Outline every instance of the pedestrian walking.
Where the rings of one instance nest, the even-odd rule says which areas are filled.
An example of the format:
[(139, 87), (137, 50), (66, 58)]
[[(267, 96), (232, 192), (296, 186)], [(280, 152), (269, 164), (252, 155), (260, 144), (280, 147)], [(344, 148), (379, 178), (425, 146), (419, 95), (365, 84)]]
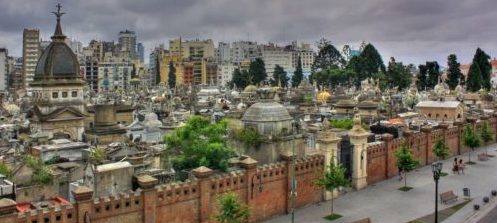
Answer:
[(463, 174), (464, 174), (465, 164), (464, 164), (462, 159), (460, 159), (459, 162), (458, 167), (458, 171), (459, 169), (462, 173)]
[(457, 171), (457, 174), (459, 174), (459, 168), (457, 156), (456, 158), (454, 158), (453, 168), (452, 169), (454, 175)]

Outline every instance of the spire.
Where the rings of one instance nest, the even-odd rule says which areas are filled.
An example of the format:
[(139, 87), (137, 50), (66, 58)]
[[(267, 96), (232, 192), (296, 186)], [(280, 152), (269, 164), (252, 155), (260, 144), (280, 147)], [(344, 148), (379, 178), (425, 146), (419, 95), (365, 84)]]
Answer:
[(60, 21), (63, 14), (64, 16), (65, 12), (61, 12), (61, 7), (62, 7), (60, 3), (56, 4), (57, 10), (56, 12), (52, 12), (56, 17), (57, 25), (56, 23), (56, 28), (53, 36), (51, 37), (53, 41), (59, 40), (60, 41), (64, 41), (66, 37), (62, 32)]

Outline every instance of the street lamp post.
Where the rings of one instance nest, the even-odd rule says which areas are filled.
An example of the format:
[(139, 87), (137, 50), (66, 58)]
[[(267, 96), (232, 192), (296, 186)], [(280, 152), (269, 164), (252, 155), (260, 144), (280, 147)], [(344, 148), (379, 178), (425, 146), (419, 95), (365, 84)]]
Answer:
[(438, 223), (438, 183), (442, 170), (443, 165), (441, 162), (437, 162), (432, 164), (433, 177), (435, 182), (435, 218), (434, 222), (437, 223)]

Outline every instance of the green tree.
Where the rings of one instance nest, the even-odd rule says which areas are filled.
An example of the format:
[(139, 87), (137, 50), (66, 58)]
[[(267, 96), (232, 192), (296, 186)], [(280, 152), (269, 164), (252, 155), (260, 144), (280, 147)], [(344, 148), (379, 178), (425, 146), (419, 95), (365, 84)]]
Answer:
[(409, 87), (411, 82), (411, 76), (410, 72), (406, 66), (404, 66), (402, 62), (396, 62), (394, 57), (391, 57), (386, 74), (386, 85), (390, 88), (398, 87), (399, 91), (405, 89)]
[[(325, 172), (323, 177), (317, 179), (315, 183), (315, 185), (316, 185), (332, 193), (333, 193), (333, 191), (341, 187), (349, 187), (351, 183), (349, 179), (347, 179), (346, 174), (346, 169), (340, 164), (336, 165), (333, 161), (331, 161)], [(331, 209), (331, 215), (333, 215), (334, 209), (333, 211), (334, 196), (332, 196)]]
[(458, 57), (454, 54), (450, 54), (448, 57), (447, 83), (450, 89), (453, 90), (454, 90), (459, 83), (463, 75), (460, 69), (460, 63), (458, 63), (457, 58)]
[(104, 149), (99, 147), (97, 147), (95, 148), (90, 150), (90, 158), (98, 163), (102, 163), (105, 159), (106, 157), (106, 153)]
[(469, 70), (468, 75), (466, 82), (466, 88), (468, 91), (475, 92), (479, 91), (482, 87), (482, 77), (480, 68), (478, 64), (479, 63), (472, 63)]
[(248, 76), (249, 76), (247, 71), (242, 71), (238, 68), (236, 68), (233, 73), (232, 76), (232, 80), (230, 81), (230, 85), (234, 85), (238, 88), (240, 88), (243, 90), (247, 85), (248, 87), (249, 83)]
[(419, 90), (421, 91), (426, 89), (429, 85), (428, 82), (427, 74), (428, 68), (426, 67), (427, 66), (422, 64), (418, 66), (419, 73), (418, 71), (416, 85), (418, 89)]
[(399, 148), (399, 149), (395, 151), (395, 155), (397, 163), (398, 168), (404, 172), (404, 187), (400, 189), (403, 190), (409, 190), (410, 188), (411, 187), (407, 187), (407, 173), (415, 169), (419, 164), (419, 160), (416, 159), (412, 153), (411, 149), (409, 148), (405, 145), (404, 145)]
[(366, 79), (371, 77), (376, 73), (381, 72), (385, 72), (386, 70), (381, 56), (375, 47), (370, 43), (368, 43), (365, 47), (363, 51), (361, 52), (360, 56), (362, 60), (361, 64), (362, 66), (361, 73), (364, 73)]
[(176, 68), (175, 68), (173, 63), (172, 60), (169, 64), (168, 81), (168, 85), (170, 89), (172, 89), (176, 87)]
[(4, 175), (5, 176), (10, 179), (11, 177), (12, 179), (13, 174), (12, 170), (8, 165), (3, 162), (0, 162), (0, 174)]
[(481, 127), (480, 132), (480, 136), (482, 141), (484, 142), (485, 146), (485, 154), (488, 155), (487, 146), (492, 140), (493, 142), (494, 136), (493, 138), (494, 133), (493, 132), (490, 128), (487, 121), (484, 121)]
[(267, 74), (265, 69), (265, 65), (264, 61), (260, 58), (258, 58), (253, 61), (250, 64), (248, 74), (249, 72), (249, 76), (248, 80), (249, 84), (259, 85), (257, 84), (259, 84), (267, 79)]
[(194, 168), (205, 166), (214, 169), (227, 170), (228, 166), (228, 160), (235, 155), (235, 151), (227, 144), (227, 123), (224, 119), (216, 123), (211, 123), (210, 119), (200, 116), (192, 116), (186, 123), (186, 124), (165, 137), (167, 148), (163, 156), (171, 156), (173, 167), (178, 170)]
[(472, 62), (473, 64), (477, 63), (481, 73), (481, 87), (487, 89), (485, 90), (490, 90), (491, 86), (491, 72), (492, 68), (490, 62), (489, 63), (490, 58), (491, 57), (484, 52), (484, 51), (479, 48), (477, 48)]
[(428, 87), (432, 89), (438, 84), (441, 75), (440, 70), (440, 68), (438, 64), (438, 62), (434, 61), (429, 61), (431, 62), (427, 62), (426, 65), (428, 69)]
[(324, 38), (321, 38), (316, 44), (318, 49), (318, 53), (314, 59), (314, 64), (313, 62), (312, 69), (313, 73), (318, 71), (327, 69), (340, 67), (344, 65), (344, 60), (340, 52), (332, 45), (330, 41)]
[(285, 70), (281, 66), (277, 65), (274, 67), (273, 77), (271, 81), (273, 86), (281, 86), (282, 88), (286, 88), (288, 84), (288, 81), (289, 79)]
[(433, 153), (439, 160), (443, 160), (444, 159), (450, 155), (450, 151), (448, 147), (443, 139), (444, 138), (438, 138), (433, 146)]
[(44, 164), (42, 160), (34, 157), (30, 155), (29, 155), (25, 157), (25, 164), (33, 170), (33, 174), (31, 179), (33, 183), (47, 185), (52, 183), (53, 181), (53, 177), (52, 172), (50, 168)]
[(236, 194), (232, 192), (227, 193), (222, 195), (217, 199), (219, 209), (219, 213), (215, 216), (215, 220), (221, 223), (241, 223), (246, 222), (247, 217), (250, 215), (250, 210), (248, 206), (241, 204)]
[(471, 151), (474, 151), (474, 149), (480, 146), (480, 138), (476, 132), (475, 132), (470, 124), (467, 124), (464, 128), (463, 141), (465, 146), (469, 147), (471, 150), (468, 154), (468, 164), (473, 164), (475, 163), (471, 161)]
[(297, 66), (295, 71), (292, 77), (292, 87), (296, 87), (300, 84), (303, 79), (303, 74), (301, 58), (299, 55), (297, 62)]

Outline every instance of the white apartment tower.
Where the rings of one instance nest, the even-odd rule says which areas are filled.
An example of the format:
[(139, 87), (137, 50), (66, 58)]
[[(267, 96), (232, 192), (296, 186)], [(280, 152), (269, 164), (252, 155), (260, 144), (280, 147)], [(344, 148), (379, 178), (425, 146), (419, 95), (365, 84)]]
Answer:
[(35, 73), (36, 66), (41, 53), (40, 44), (40, 35), (38, 29), (24, 29), (23, 34), (23, 68), (22, 72), (23, 80), (23, 84), (27, 91), (30, 92), (30, 88), (29, 85), (33, 80)]

